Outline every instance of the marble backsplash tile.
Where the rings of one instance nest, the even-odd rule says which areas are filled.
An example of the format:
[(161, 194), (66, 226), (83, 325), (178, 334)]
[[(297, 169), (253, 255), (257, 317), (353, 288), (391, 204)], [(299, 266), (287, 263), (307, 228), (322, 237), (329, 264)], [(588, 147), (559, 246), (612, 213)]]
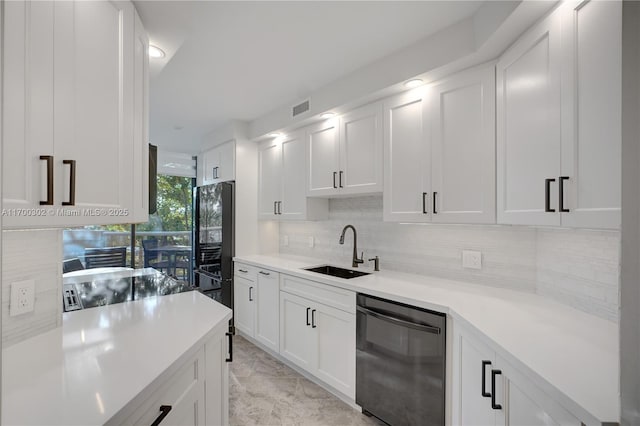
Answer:
[[(341, 229), (348, 223), (356, 227), (358, 234), (358, 250), (364, 252), (365, 260), (376, 255), (380, 256), (381, 268), (385, 269), (465, 281), (478, 284), (538, 293), (607, 319), (618, 321), (619, 231), (603, 231), (552, 229), (516, 226), (482, 225), (404, 224), (382, 222), (382, 196), (371, 196), (329, 200), (329, 220), (314, 222), (280, 222), (280, 252), (312, 257), (335, 262), (349, 260), (352, 254), (352, 235), (348, 233), (344, 245), (338, 244)], [(462, 269), (461, 255), (463, 249), (482, 251), (482, 270)], [(309, 247), (309, 237), (314, 237), (314, 247)], [(284, 236), (288, 237), (288, 246), (284, 245)]]

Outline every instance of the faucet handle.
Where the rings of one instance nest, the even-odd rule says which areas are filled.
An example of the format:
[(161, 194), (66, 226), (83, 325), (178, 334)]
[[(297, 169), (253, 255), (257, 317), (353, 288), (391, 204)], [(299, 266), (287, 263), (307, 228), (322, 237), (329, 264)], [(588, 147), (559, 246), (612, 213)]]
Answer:
[(358, 263), (364, 263), (364, 252), (361, 252), (361, 254), (360, 258), (357, 258), (356, 256), (355, 262)]

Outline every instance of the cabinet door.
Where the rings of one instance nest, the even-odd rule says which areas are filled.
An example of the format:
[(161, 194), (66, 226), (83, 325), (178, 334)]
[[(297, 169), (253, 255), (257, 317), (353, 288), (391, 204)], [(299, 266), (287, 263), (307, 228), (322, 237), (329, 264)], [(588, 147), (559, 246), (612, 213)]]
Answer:
[[(45, 161), (40, 160), (41, 155), (54, 155), (53, 128), (53, 62), (54, 2), (22, 1), (4, 3), (2, 59), (3, 63), (2, 80), (3, 85), (2, 132), (3, 149), (2, 156), (3, 185), (2, 192), (4, 210), (40, 207), (40, 200), (47, 200), (47, 171)], [(45, 216), (35, 217), (3, 215), (3, 227), (13, 227), (50, 224), (50, 218)]]
[(569, 178), (564, 183), (564, 205), (570, 212), (562, 214), (562, 226), (601, 228), (619, 228), (621, 219), (621, 50), (622, 2), (577, 1), (563, 5), (563, 100), (562, 175)]
[(279, 350), (279, 335), (280, 331), (279, 326), (279, 303), (280, 299), (279, 290), (279, 274), (271, 271), (259, 270), (257, 278), (257, 285), (259, 296), (256, 305), (256, 314), (255, 339), (277, 353)]
[(335, 194), (339, 192), (338, 186), (339, 158), (339, 144), (338, 119), (330, 119), (308, 128), (307, 129), (306, 137), (307, 145), (307, 152), (308, 188), (307, 195), (312, 196), (323, 196)]
[[(133, 179), (133, 112), (134, 28), (134, 6), (129, 2), (55, 2), (54, 53), (55, 123), (53, 131), (54, 136), (56, 177), (56, 205), (69, 201), (73, 187), (75, 187), (75, 208), (130, 209), (133, 204), (131, 186)], [(132, 218), (114, 215), (86, 216), (73, 217), (73, 224), (130, 222)], [(75, 160), (75, 186), (70, 182), (72, 166), (63, 164), (64, 160)], [(67, 218), (57, 216), (61, 223), (70, 222)]]
[(493, 66), (485, 66), (458, 74), (432, 87), (431, 105), (432, 127), (432, 221), (443, 223), (495, 223), (495, 74)]
[(234, 278), (234, 326), (240, 331), (251, 337), (254, 337), (255, 323), (255, 301), (258, 296), (255, 284), (245, 278), (235, 275)]
[(317, 342), (311, 326), (311, 307), (312, 303), (306, 299), (284, 292), (280, 292), (280, 355), (304, 369), (313, 373), (313, 367), (315, 363), (316, 348)]
[(298, 219), (302, 220), (306, 219), (307, 207), (307, 198), (305, 180), (306, 173), (305, 168), (305, 154), (304, 131), (298, 131), (290, 135), (287, 139), (282, 142), (282, 189), (280, 211), (280, 219)]
[[(560, 34), (560, 16), (554, 13), (530, 30), (509, 50), (503, 55), (497, 65), (497, 223), (539, 225), (560, 225), (557, 185), (560, 168), (560, 63), (561, 57)], [(545, 212), (545, 179), (556, 179), (549, 186), (550, 207), (555, 213)]]
[(384, 103), (384, 193), (383, 204), (384, 220), (388, 221), (421, 222), (430, 221), (431, 217), (430, 211), (429, 194), (431, 185), (430, 178), (430, 126), (428, 114), (428, 89), (420, 88), (388, 99)]
[(218, 168), (214, 177), (214, 182), (222, 182), (235, 180), (235, 141), (229, 141), (217, 147), (219, 161)]
[[(453, 353), (452, 410), (452, 424), (464, 426), (492, 426), (496, 424), (496, 411), (492, 409), (491, 398), (483, 395), (491, 392), (491, 369), (496, 367), (496, 359), (495, 352), (472, 336), (466, 330), (456, 328), (454, 332)], [(483, 381), (483, 369), (485, 381)]]
[(356, 325), (355, 320), (355, 315), (330, 307), (321, 304), (317, 304), (312, 307), (312, 328), (315, 324), (315, 330), (317, 341), (317, 350), (315, 374), (320, 379), (351, 398), (355, 398)]
[(258, 155), (259, 167), (259, 208), (258, 213), (259, 219), (277, 219), (277, 204), (281, 197), (282, 187), (282, 175), (283, 171), (282, 164), (282, 146), (278, 143), (270, 143), (261, 148)]
[(201, 171), (202, 180), (201, 185), (208, 185), (216, 182), (214, 177), (217, 171), (218, 170), (214, 170), (217, 166), (219, 169), (220, 159), (220, 152), (216, 147), (203, 153), (198, 157), (202, 159), (198, 163), (198, 167)]
[(149, 116), (148, 77), (148, 65), (149, 61), (148, 48), (149, 44), (147, 35), (138, 14), (135, 12), (134, 65), (134, 138), (132, 147), (134, 160), (133, 203), (133, 222), (140, 223), (148, 222), (149, 196), (149, 132), (148, 128)]
[(382, 103), (377, 103), (357, 109), (344, 115), (340, 118), (340, 168), (339, 173), (343, 173), (338, 179), (342, 186), (342, 194), (357, 194), (377, 192), (382, 192), (383, 186), (382, 175), (383, 166), (382, 157), (383, 144), (382, 121)]
[(228, 390), (229, 380), (229, 365), (226, 361), (228, 354), (228, 347), (226, 335), (220, 333), (209, 340), (205, 345), (205, 395), (206, 399), (205, 404), (205, 424), (208, 426), (228, 425), (229, 405), (229, 394)]

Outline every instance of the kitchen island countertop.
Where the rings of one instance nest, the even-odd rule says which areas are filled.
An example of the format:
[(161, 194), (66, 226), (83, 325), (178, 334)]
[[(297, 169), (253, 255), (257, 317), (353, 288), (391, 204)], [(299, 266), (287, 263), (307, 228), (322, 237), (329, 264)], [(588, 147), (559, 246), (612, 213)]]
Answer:
[(63, 326), (17, 344), (3, 350), (2, 424), (9, 425), (27, 424), (54, 425), (92, 425), (103, 424), (123, 409), (127, 404), (148, 387), (171, 366), (185, 357), (191, 349), (204, 343), (207, 337), (230, 319), (233, 311), (197, 292), (187, 292), (71, 312), (63, 314)]

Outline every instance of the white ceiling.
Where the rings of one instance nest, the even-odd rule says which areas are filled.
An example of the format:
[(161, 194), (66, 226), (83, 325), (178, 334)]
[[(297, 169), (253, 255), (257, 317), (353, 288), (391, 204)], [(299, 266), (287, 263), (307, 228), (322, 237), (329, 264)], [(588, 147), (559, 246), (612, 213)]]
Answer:
[(251, 121), (281, 106), (292, 104), (329, 83), (339, 78), (474, 14), (484, 2), (477, 1), (401, 1), (353, 2), (304, 1), (296, 2), (136, 1), (136, 6), (152, 42), (168, 53), (164, 59), (151, 59), (150, 110), (150, 141), (167, 151), (194, 153), (199, 151), (202, 135), (233, 119)]

